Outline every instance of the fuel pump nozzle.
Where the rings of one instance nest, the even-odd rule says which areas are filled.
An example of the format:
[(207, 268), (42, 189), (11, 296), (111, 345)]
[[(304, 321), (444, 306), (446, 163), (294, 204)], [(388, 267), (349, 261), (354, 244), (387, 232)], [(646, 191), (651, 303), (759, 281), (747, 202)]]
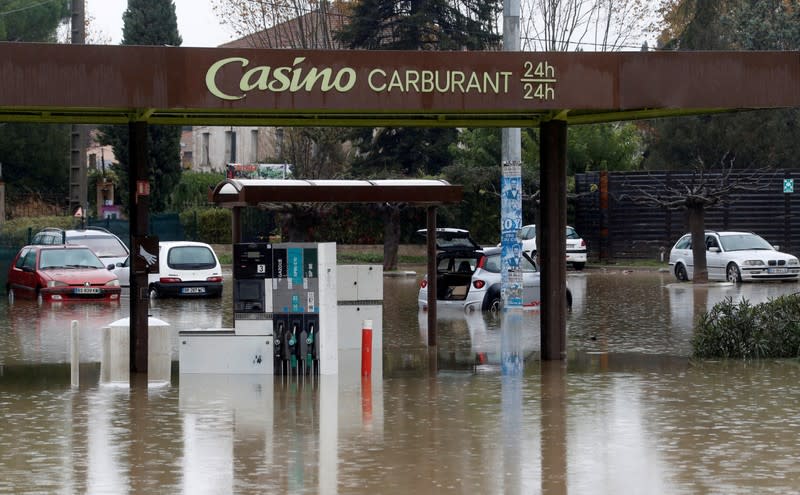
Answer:
[(309, 325), (308, 331), (306, 339), (307, 348), (306, 359), (306, 365), (310, 370), (313, 366), (313, 363), (317, 358), (316, 342), (315, 335), (316, 331), (314, 322), (310, 322)]
[(289, 354), (290, 366), (292, 369), (296, 369), (298, 364), (297, 353), (297, 324), (293, 322), (292, 326), (291, 331), (287, 332), (287, 337), (289, 349)]

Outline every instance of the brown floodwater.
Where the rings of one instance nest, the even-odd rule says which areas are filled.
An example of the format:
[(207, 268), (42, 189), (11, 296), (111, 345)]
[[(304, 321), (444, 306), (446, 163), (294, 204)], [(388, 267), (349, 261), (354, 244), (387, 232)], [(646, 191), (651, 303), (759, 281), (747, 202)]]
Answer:
[[(101, 384), (102, 326), (128, 315), (128, 299), (115, 306), (86, 305), (53, 307), (21, 302), (0, 304), (0, 493), (336, 493), (359, 494), (455, 493), (486, 494), (577, 493), (608, 494), (787, 493), (800, 491), (800, 365), (797, 360), (753, 361), (695, 361), (690, 358), (694, 318), (728, 296), (758, 302), (800, 289), (797, 283), (680, 285), (668, 273), (594, 269), (567, 273), (575, 304), (567, 319), (568, 361), (539, 362), (539, 313), (526, 310), (511, 335), (503, 318), (459, 313), (439, 315), (437, 349), (426, 348), (427, 318), (416, 306), (418, 276), (384, 278), (383, 376), (361, 381), (359, 353), (342, 353), (339, 375), (300, 380), (277, 377), (179, 374), (177, 332), (184, 329), (233, 326), (230, 288), (221, 300), (154, 300), (150, 313), (171, 324), (173, 365), (172, 383), (150, 388), (137, 376), (131, 388)], [(70, 321), (80, 324), (80, 387), (71, 388), (69, 361)], [(502, 373), (502, 359), (509, 350), (524, 359), (521, 374)]]

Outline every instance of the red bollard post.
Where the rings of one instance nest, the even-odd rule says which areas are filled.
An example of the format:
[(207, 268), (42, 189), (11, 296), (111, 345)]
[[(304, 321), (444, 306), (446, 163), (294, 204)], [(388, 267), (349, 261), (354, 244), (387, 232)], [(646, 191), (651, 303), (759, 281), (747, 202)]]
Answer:
[(362, 377), (367, 376), (371, 376), (372, 352), (372, 320), (364, 320), (362, 326), (362, 342), (361, 365), (361, 373)]

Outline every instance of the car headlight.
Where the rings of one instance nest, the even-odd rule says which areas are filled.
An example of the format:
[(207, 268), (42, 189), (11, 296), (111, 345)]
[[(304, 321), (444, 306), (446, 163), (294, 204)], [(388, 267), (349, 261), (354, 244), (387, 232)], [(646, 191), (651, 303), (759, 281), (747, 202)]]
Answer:
[(55, 280), (50, 280), (46, 283), (48, 288), (59, 287), (68, 286), (68, 284), (64, 282)]
[(765, 265), (765, 263), (761, 260), (745, 260), (743, 263), (743, 265), (754, 266)]
[(800, 264), (800, 263), (797, 258), (792, 258), (787, 261), (787, 265), (791, 265), (795, 266), (799, 264)]
[(120, 284), (118, 279), (114, 279), (106, 283), (105, 286), (110, 287), (118, 287)]

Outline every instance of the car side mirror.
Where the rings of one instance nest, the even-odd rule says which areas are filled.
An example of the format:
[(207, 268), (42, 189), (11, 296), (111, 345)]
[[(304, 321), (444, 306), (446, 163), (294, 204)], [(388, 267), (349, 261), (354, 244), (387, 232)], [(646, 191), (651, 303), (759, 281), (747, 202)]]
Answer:
[(718, 253), (721, 251), (719, 247), (713, 246), (715, 247), (710, 247), (709, 246), (708, 251), (716, 253)]
[(779, 245), (773, 245), (773, 248), (777, 251), (781, 250), (780, 249)]
[(111, 270), (115, 269), (116, 265), (114, 264), (109, 264), (108, 266), (107, 264), (107, 269), (110, 270)]
[(27, 272), (34, 272), (34, 269), (32, 267), (28, 266), (23, 266), (22, 269), (22, 271)]

